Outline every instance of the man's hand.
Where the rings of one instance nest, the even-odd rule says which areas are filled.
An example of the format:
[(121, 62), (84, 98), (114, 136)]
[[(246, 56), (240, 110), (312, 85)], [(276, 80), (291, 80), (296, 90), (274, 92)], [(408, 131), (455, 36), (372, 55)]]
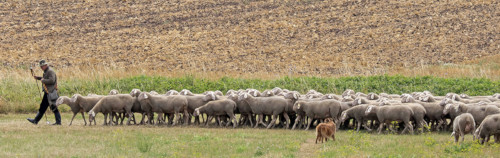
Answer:
[(43, 77), (35, 76), (33, 77), (37, 80), (41, 80), (42, 78)]

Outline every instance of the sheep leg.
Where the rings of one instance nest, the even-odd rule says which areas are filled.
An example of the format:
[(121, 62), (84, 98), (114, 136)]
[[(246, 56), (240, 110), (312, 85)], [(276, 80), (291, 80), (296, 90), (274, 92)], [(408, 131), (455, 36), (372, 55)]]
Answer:
[(175, 112), (174, 117), (175, 115), (175, 120), (173, 122), (172, 126), (174, 126), (179, 122), (180, 118), (181, 117), (179, 112)]
[(382, 130), (384, 127), (384, 122), (380, 122), (380, 124), (378, 130), (378, 134), (381, 134)]
[[(83, 120), (84, 120), (85, 125), (87, 125), (87, 123), (85, 119), (84, 112), (81, 112)], [(70, 122), (70, 124), (71, 124), (71, 123)]]
[(231, 117), (233, 121), (233, 128), (236, 128), (238, 126), (236, 118), (234, 115), (235, 114), (231, 115)]
[(107, 125), (107, 118), (108, 114), (106, 113), (104, 113), (104, 125), (103, 123), (104, 126)]
[(276, 122), (276, 120), (278, 116), (276, 115), (272, 115), (272, 119), (270, 123), (268, 124), (267, 129), (270, 129), (272, 126), (273, 128)]
[[(366, 121), (362, 121), (364, 122), (359, 122), (357, 123), (360, 124), (367, 130), (370, 131), (372, 131), (372, 129), (368, 127)], [(372, 124), (373, 126), (373, 121), (371, 122)], [(359, 124), (358, 126), (358, 128), (359, 128)]]
[(287, 113), (284, 113), (283, 116), (285, 118), (286, 124), (286, 128), (284, 129), (288, 129), (290, 125), (290, 121), (291, 122), (289, 117)]
[[(298, 115), (295, 120), (293, 127), (292, 125), (292, 130), (294, 130), (296, 126), (298, 123), (298, 121), (299, 123), (301, 119), (301, 115)], [(299, 124), (299, 126), (300, 126), (300, 125)]]
[(77, 114), (78, 113), (74, 113), (70, 122), (69, 126), (73, 125), (72, 124), (73, 119), (74, 119)]
[(310, 118), (309, 119), (307, 126), (305, 130), (307, 131), (312, 123), (314, 119)]

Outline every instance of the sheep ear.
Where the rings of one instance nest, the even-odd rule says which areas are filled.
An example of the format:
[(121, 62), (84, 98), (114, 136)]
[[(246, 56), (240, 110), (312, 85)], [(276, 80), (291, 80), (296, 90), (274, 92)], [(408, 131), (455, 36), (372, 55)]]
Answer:
[(248, 94), (246, 92), (244, 95), (245, 100), (247, 97), (248, 99)]
[(212, 98), (212, 100), (216, 100), (216, 97), (214, 93), (212, 91), (210, 94)]
[(358, 104), (361, 104), (362, 103), (361, 99), (358, 99)]
[(295, 93), (293, 95), (294, 99), (296, 99), (296, 101), (299, 97), (299, 95)]

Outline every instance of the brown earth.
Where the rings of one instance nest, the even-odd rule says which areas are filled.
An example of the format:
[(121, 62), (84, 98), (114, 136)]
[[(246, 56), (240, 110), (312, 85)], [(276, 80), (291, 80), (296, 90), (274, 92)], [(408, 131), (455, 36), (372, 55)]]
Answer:
[(498, 54), (500, 47), (500, 1), (488, 0), (478, 2), (454, 1), (370, 1), (364, 0), (350, 1), (346, 0), (328, 1), (250, 1), (244, 0), (214, 1), (196, 1), (192, 0), (159, 2), (146, 0), (142, 1), (117, 0), (107, 1), (91, 0), (87, 1), (65, 0), (51, 2), (44, 0), (36, 2), (0, 2), (0, 59), (5, 67), (25, 67), (39, 59), (46, 58), (56, 67), (102, 66), (107, 67), (117, 67), (132, 66), (148, 70), (215, 72), (234, 72), (253, 73), (264, 72), (284, 74), (291, 73), (311, 75), (370, 74), (378, 72), (386, 68), (410, 68), (415, 66), (457, 63)]

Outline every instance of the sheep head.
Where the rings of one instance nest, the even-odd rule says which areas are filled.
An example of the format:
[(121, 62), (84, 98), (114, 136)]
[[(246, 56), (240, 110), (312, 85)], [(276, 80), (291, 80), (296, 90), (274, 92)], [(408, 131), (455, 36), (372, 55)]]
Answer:
[(167, 91), (165, 95), (167, 96), (174, 95), (179, 95), (179, 92), (175, 90), (171, 90)]
[(222, 92), (218, 90), (217, 89), (214, 93), (216, 94), (214, 95), (223, 96), (224, 96)]
[(115, 89), (114, 89), (110, 90), (110, 91), (108, 95), (114, 95), (119, 94), (119, 91)]
[(199, 116), (200, 114), (200, 110), (199, 112), (200, 108), (196, 108), (194, 111), (193, 115), (195, 116)]
[(446, 115), (450, 112), (454, 105), (452, 104), (446, 104), (443, 110), (443, 115)]
[(147, 92), (143, 92), (139, 94), (137, 99), (139, 100), (137, 101), (141, 101), (149, 98), (149, 96)]
[(341, 119), (340, 117), (341, 122), (344, 122), (347, 118), (347, 111), (343, 111), (341, 114)]
[(152, 95), (158, 95), (160, 94), (155, 91), (150, 91), (149, 93)]
[(89, 116), (89, 122), (90, 122), (94, 121), (96, 114), (93, 110), (91, 110), (88, 112)]
[(68, 100), (70, 99), (66, 96), (62, 96), (57, 99), (55, 104), (56, 106), (57, 107), (62, 104), (68, 104), (64, 102), (67, 100)]
[(365, 113), (365, 115), (367, 115), (371, 113), (375, 112), (376, 106), (372, 105), (369, 105), (366, 110)]
[(142, 92), (138, 89), (132, 89), (130, 93), (131, 96), (136, 97)]

